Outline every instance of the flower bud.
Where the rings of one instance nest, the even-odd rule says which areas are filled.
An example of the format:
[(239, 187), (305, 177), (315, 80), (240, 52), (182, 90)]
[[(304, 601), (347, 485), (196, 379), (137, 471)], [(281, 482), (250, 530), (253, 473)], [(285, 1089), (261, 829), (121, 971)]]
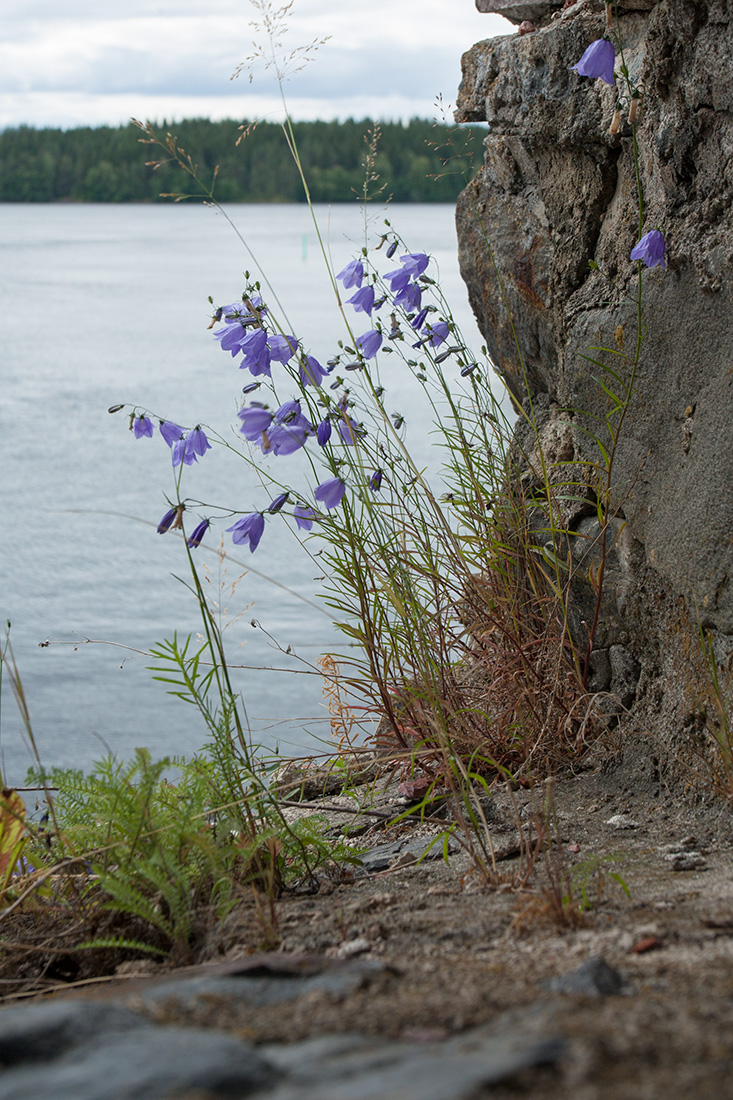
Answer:
[(609, 130), (609, 134), (614, 135), (619, 132), (621, 125), (621, 112), (619, 108), (616, 107)]

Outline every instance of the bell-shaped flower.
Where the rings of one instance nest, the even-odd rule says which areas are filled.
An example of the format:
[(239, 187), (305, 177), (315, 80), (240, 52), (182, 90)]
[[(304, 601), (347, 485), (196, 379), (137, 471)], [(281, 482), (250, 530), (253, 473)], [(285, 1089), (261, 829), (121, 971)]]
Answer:
[(184, 429), (172, 422), (168, 421), (162, 421), (159, 426), (160, 433), (168, 446), (171, 447), (184, 436)]
[(271, 360), (283, 363), (287, 363), (297, 352), (298, 348), (298, 344), (296, 338), (291, 335), (274, 334), (269, 337), (267, 341)]
[(383, 471), (381, 469), (377, 469), (370, 475), (369, 482), (370, 489), (374, 492), (378, 492), (381, 487), (383, 475)]
[(346, 445), (355, 445), (360, 434), (362, 434), (357, 426), (348, 416), (344, 415), (343, 419), (339, 420), (338, 428), (341, 438)]
[(248, 334), (247, 327), (238, 322), (227, 324), (225, 328), (219, 329), (214, 332), (214, 337), (219, 340), (222, 350), (229, 351), (234, 358), (240, 353), (242, 344)]
[(178, 513), (178, 508), (174, 507), (169, 510), (162, 518), (157, 527), (157, 533), (161, 534), (165, 533), (170, 529), (172, 524)]
[(424, 308), (417, 314), (411, 322), (411, 326), (416, 330), (420, 329), (424, 323), (427, 315), (428, 310)]
[(348, 289), (354, 286), (359, 288), (362, 283), (364, 275), (363, 263), (359, 260), (352, 260), (336, 275), (336, 279), (343, 283), (344, 289)]
[(363, 334), (356, 339), (356, 346), (365, 359), (371, 359), (377, 354), (382, 344), (382, 335), (376, 328)]
[(187, 454), (202, 457), (208, 449), (211, 449), (211, 445), (208, 441), (207, 436), (199, 424), (187, 436), (185, 444), (185, 450)]
[(313, 356), (308, 355), (301, 362), (299, 374), (300, 381), (303, 386), (310, 384), (316, 386), (320, 386), (328, 373)]
[(185, 436), (173, 443), (171, 450), (172, 464), (174, 468), (178, 466), (182, 463), (189, 466), (198, 461), (195, 452), (187, 450), (187, 440)]
[(658, 230), (651, 230), (644, 235), (634, 247), (630, 254), (630, 260), (642, 260), (649, 269), (659, 265), (666, 269), (665, 254), (666, 245), (662, 233)]
[(263, 449), (277, 456), (289, 455), (302, 448), (313, 431), (312, 424), (302, 417), (297, 420), (279, 423), (274, 422), (267, 434), (267, 441), (269, 445)]
[(424, 330), (427, 335), (428, 341), (433, 347), (439, 347), (447, 338), (450, 331), (448, 324), (444, 322), (437, 322), (434, 324), (427, 323)]
[(354, 295), (346, 301), (351, 304), (356, 312), (364, 312), (370, 316), (374, 307), (375, 294), (372, 286), (367, 285), (356, 291)]
[(338, 507), (342, 500), (345, 492), (346, 486), (344, 481), (338, 477), (334, 477), (322, 483), (316, 489), (314, 495), (316, 500), (318, 501), (328, 510)]
[(395, 304), (402, 307), (408, 312), (421, 308), (422, 288), (415, 282), (410, 281), (396, 294), (394, 300)]
[(266, 510), (269, 514), (277, 514), (287, 502), (289, 497), (289, 492), (284, 492), (275, 497)]
[(299, 529), (310, 531), (314, 523), (318, 518), (317, 513), (308, 505), (298, 502), (293, 509), (293, 516)]
[(153, 424), (149, 417), (142, 415), (132, 417), (132, 430), (136, 439), (143, 437), (148, 437), (152, 438), (153, 434)]
[(400, 257), (400, 261), (406, 271), (415, 279), (425, 271), (429, 263), (429, 257), (425, 254), (417, 253), (415, 254), (407, 254)]
[(264, 375), (270, 376), (270, 353), (267, 342), (267, 333), (263, 328), (258, 328), (246, 335), (241, 344), (241, 351), (245, 354), (239, 369), (248, 369), (253, 376)]
[(270, 426), (273, 418), (270, 410), (255, 404), (242, 409), (238, 414), (238, 418), (243, 422), (240, 431), (249, 442), (259, 441), (262, 435)]
[(607, 39), (603, 38), (595, 41), (588, 46), (578, 63), (570, 68), (580, 75), (592, 78), (599, 78), (610, 85), (615, 84), (614, 70), (615, 58), (615, 50), (613, 44)]
[(410, 280), (410, 272), (403, 268), (399, 268), (387, 273), (383, 277), (384, 281), (390, 285), (390, 289), (393, 294), (401, 292)]
[(232, 541), (238, 545), (249, 545), (250, 552), (254, 552), (258, 545), (264, 531), (265, 522), (262, 513), (250, 513), (226, 530), (232, 533)]
[(332, 434), (332, 426), (330, 420), (325, 419), (319, 423), (316, 434), (318, 444), (322, 447), (326, 445)]
[(200, 544), (210, 525), (209, 520), (204, 520), (198, 524), (187, 541), (187, 545), (191, 549), (197, 548)]

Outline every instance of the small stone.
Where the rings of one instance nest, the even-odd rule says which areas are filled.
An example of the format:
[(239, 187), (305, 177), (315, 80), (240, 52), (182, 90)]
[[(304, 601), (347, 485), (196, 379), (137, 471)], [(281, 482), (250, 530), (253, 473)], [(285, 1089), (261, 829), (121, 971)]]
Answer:
[(631, 952), (635, 954), (643, 954), (661, 947), (661, 942), (657, 936), (651, 935), (638, 940), (631, 948)]
[(329, 956), (340, 959), (349, 959), (363, 954), (369, 951), (372, 945), (365, 937), (360, 937), (345, 942), (334, 949), (330, 949), (326, 952)]
[(703, 871), (708, 869), (708, 865), (703, 855), (698, 852), (688, 852), (669, 853), (665, 858), (671, 862), (671, 870), (675, 872), (694, 871)]
[(532, 22), (528, 20), (524, 20), (518, 28), (518, 34), (523, 35), (535, 33), (537, 28)]
[(593, 996), (612, 995), (617, 995), (621, 993), (623, 988), (623, 979), (618, 972), (606, 963), (604, 959), (598, 956), (587, 960), (575, 970), (565, 975), (556, 977), (546, 984), (551, 991), (572, 994), (584, 994)]
[(607, 825), (617, 829), (633, 829), (638, 828), (638, 823), (627, 814), (621, 813), (614, 815), (606, 821)]

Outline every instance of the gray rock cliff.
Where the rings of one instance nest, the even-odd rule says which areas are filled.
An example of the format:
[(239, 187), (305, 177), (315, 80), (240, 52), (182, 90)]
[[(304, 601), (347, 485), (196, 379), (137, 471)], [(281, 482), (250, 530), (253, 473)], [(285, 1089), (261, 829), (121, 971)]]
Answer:
[[(733, 650), (733, 182), (733, 32), (729, 0), (694, 3), (687, 0), (619, 4), (618, 24), (630, 77), (644, 92), (637, 136), (644, 202), (644, 231), (660, 228), (667, 243), (667, 268), (643, 269), (643, 342), (634, 394), (621, 434), (613, 475), (614, 528), (593, 669), (599, 691), (612, 688), (635, 712), (638, 731), (664, 727), (669, 744), (700, 725), (705, 693), (697, 626), (710, 629), (723, 670)], [(457, 217), (461, 269), (478, 322), (498, 370), (519, 405), (531, 398), (546, 445), (560, 438), (564, 458), (591, 472), (600, 455), (590, 436), (609, 407), (591, 357), (613, 362), (612, 352), (594, 353), (593, 348), (623, 349), (636, 344), (637, 265), (628, 256), (639, 235), (632, 135), (625, 114), (619, 131), (611, 134), (617, 89), (571, 71), (588, 45), (606, 33), (604, 4), (495, 3), (477, 0), (479, 11), (500, 11), (517, 22), (532, 8), (537, 31), (480, 42), (465, 54), (456, 114), (457, 121), (488, 123), (485, 162), (458, 202)], [(586, 580), (599, 528), (592, 508), (578, 507), (568, 520), (578, 564), (573, 609), (577, 631), (592, 612), (594, 594)], [(512, 318), (505, 307), (496, 273), (501, 274)], [(517, 355), (512, 320), (524, 360)]]

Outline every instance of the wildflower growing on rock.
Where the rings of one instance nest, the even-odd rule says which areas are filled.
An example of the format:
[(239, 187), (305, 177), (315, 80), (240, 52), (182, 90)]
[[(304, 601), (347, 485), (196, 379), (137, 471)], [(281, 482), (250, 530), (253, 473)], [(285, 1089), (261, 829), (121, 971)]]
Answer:
[(141, 415), (133, 416), (131, 425), (133, 433), (136, 439), (144, 437), (148, 437), (152, 438), (153, 434), (153, 425), (151, 420), (147, 416)]
[(226, 530), (232, 533), (232, 541), (239, 545), (249, 545), (250, 552), (254, 552), (258, 545), (264, 531), (265, 522), (262, 513), (250, 513)]
[(210, 525), (209, 520), (204, 520), (198, 524), (187, 541), (187, 545), (191, 549), (197, 548), (200, 544), (204, 536)]
[(363, 280), (364, 273), (363, 264), (358, 260), (352, 260), (336, 275), (336, 279), (343, 283), (344, 289), (348, 289), (354, 286), (360, 287)]
[(340, 477), (334, 477), (322, 483), (317, 487), (314, 494), (315, 498), (328, 510), (336, 508), (342, 501), (345, 491), (345, 483)]
[(665, 256), (666, 243), (662, 234), (659, 230), (651, 230), (644, 235), (634, 247), (630, 254), (630, 260), (641, 260), (647, 267), (652, 268), (659, 265), (666, 269)]
[(615, 58), (615, 50), (613, 44), (606, 38), (595, 41), (588, 46), (578, 63), (570, 67), (581, 76), (586, 76), (590, 78), (599, 78), (610, 85), (615, 84), (614, 70)]

